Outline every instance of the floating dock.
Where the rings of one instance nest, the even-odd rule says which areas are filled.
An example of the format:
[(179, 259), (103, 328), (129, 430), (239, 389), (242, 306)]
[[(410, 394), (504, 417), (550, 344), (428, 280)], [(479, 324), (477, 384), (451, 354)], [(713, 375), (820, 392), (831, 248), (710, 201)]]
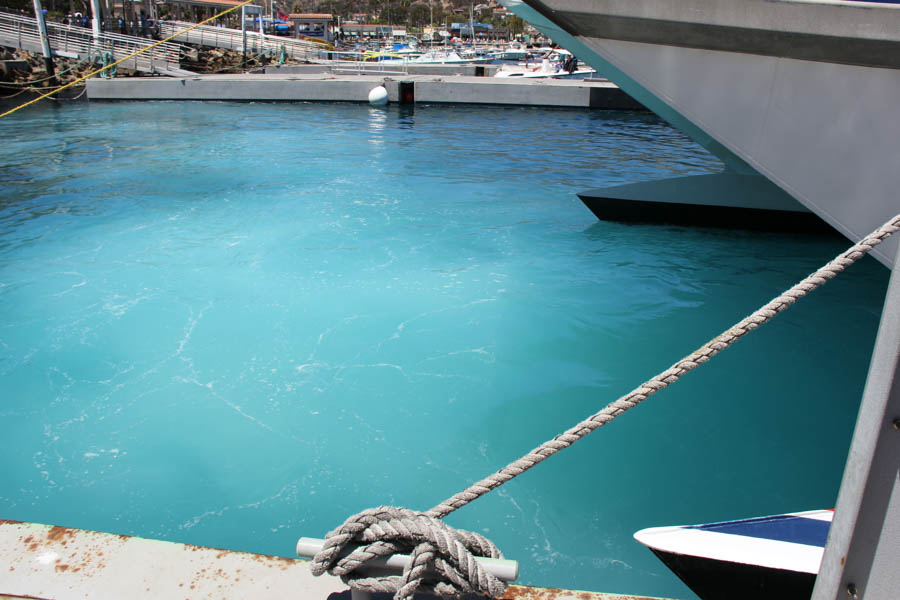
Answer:
[(198, 75), (194, 77), (143, 77), (106, 79), (94, 78), (87, 81), (87, 96), (90, 101), (139, 101), (143, 100), (300, 102), (305, 101), (338, 102), (367, 102), (370, 90), (378, 86), (385, 86), (389, 102), (405, 104), (427, 103), (482, 104), (545, 107), (643, 110), (642, 106), (624, 93), (616, 85), (604, 80), (577, 80), (533, 79), (395, 74), (391, 75), (352, 75), (321, 73), (280, 73), (273, 74)]
[[(309, 571), (309, 561), (226, 550), (48, 525), (0, 520), (0, 598), (32, 598), (118, 600), (166, 599), (170, 598), (211, 599), (234, 598), (323, 600), (327, 598), (349, 600), (349, 589), (339, 578), (326, 575), (315, 577)], [(646, 598), (513, 585), (507, 589), (504, 600), (652, 600)]]

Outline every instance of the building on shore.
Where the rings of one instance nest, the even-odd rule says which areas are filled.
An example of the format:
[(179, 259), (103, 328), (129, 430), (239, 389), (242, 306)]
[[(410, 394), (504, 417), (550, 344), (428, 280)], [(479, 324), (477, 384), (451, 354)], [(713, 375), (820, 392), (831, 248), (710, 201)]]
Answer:
[(373, 24), (365, 24), (348, 21), (341, 24), (341, 32), (345, 38), (351, 39), (355, 38), (362, 39), (366, 38), (381, 39), (388, 39), (392, 37), (393, 29), (391, 25)]
[[(169, 14), (177, 20), (195, 22), (199, 22), (209, 18), (224, 10), (236, 7), (241, 3), (240, 0), (165, 0), (159, 4), (167, 5), (170, 9)], [(235, 21), (234, 17), (225, 20)]]
[(294, 33), (294, 37), (299, 38), (303, 37), (320, 39), (330, 43), (334, 42), (334, 33), (332, 29), (333, 15), (329, 13), (295, 13), (288, 15), (288, 19), (292, 24)]

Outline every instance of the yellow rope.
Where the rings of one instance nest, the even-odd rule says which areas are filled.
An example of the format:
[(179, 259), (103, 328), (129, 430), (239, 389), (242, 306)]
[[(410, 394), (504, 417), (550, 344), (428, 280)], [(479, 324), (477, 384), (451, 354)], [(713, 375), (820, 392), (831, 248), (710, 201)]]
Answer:
[(117, 61), (103, 67), (41, 96), (1, 114), (0, 118), (5, 117), (19, 110), (77, 84), (86, 80), (104, 71), (135, 57), (200, 26), (249, 4), (255, 0), (246, 0), (237, 5), (189, 27), (151, 45), (137, 51)]

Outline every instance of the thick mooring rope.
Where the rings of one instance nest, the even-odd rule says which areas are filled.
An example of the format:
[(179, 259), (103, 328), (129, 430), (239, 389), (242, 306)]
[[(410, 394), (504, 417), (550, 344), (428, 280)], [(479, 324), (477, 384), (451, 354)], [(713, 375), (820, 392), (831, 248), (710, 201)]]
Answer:
[[(505, 583), (484, 572), (474, 560), (474, 556), (503, 557), (494, 545), (482, 536), (448, 527), (440, 519), (528, 470), (596, 430), (676, 381), (734, 343), (846, 269), (900, 228), (900, 214), (825, 265), (671, 367), (647, 381), (572, 428), (548, 441), (486, 478), (458, 493), (424, 513), (393, 507), (381, 507), (364, 511), (350, 518), (341, 527), (327, 534), (325, 545), (313, 560), (312, 571), (316, 576), (326, 572), (339, 576), (354, 589), (373, 592), (395, 592), (394, 600), (408, 600), (416, 590), (428, 590), (444, 596), (458, 596), (472, 592), (496, 598), (503, 594)], [(401, 576), (366, 577), (360, 573), (369, 559), (399, 552), (411, 554), (410, 564)], [(350, 555), (340, 558), (351, 547)]]
[[(506, 584), (482, 568), (474, 557), (504, 558), (498, 548), (486, 538), (478, 534), (452, 528), (439, 520), (404, 508), (384, 506), (363, 511), (349, 518), (342, 526), (328, 534), (323, 548), (313, 559), (311, 570), (314, 575), (320, 575), (327, 571), (339, 576), (356, 590), (394, 593), (395, 600), (408, 600), (417, 591), (426, 591), (442, 596), (455, 596), (475, 593), (496, 598), (503, 595)], [(402, 576), (366, 576), (361, 572), (366, 562), (374, 558), (396, 554), (410, 554), (410, 561)], [(348, 547), (353, 549), (347, 556), (340, 557)]]

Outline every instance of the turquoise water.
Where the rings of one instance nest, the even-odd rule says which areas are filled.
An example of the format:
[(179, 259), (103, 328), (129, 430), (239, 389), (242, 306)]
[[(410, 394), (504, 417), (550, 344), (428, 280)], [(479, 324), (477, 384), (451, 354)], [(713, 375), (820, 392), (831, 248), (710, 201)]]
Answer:
[[(357, 105), (148, 103), (34, 108), (0, 121), (0, 432), (0, 516), (287, 556), (300, 536), (320, 536), (356, 511), (383, 503), (425, 510), (593, 412), (678, 359), (843, 249), (841, 238), (600, 223), (573, 194), (598, 185), (716, 170), (717, 162), (650, 114), (463, 107), (371, 108)], [(686, 598), (693, 595), (630, 535), (640, 528), (829, 507), (834, 503), (887, 282), (887, 270), (869, 258), (673, 387), (536, 469), (448, 517), (449, 524), (485, 533), (521, 565), (521, 582), (536, 585)]]

